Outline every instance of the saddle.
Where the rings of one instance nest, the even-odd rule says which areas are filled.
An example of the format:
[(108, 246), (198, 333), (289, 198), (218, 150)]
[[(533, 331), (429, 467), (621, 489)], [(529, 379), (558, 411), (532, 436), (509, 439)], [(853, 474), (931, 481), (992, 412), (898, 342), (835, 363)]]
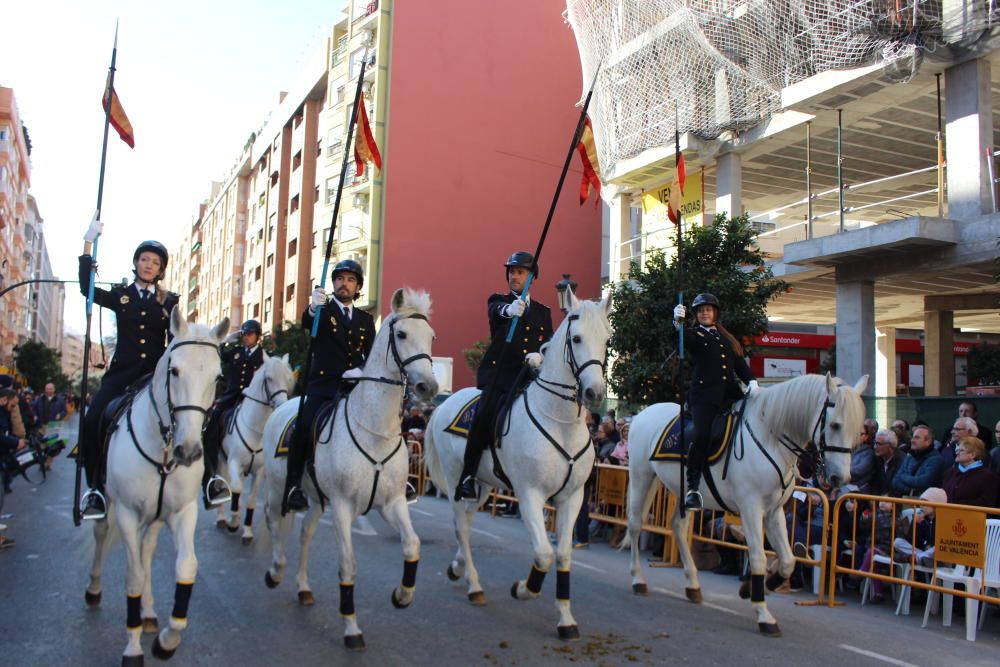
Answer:
[[(713, 465), (722, 459), (727, 449), (731, 444), (738, 429), (738, 411), (729, 408), (717, 415), (713, 421), (711, 443), (708, 459), (709, 466)], [(680, 419), (679, 415), (668, 422), (658, 438), (650, 459), (652, 461), (680, 461), (681, 457)], [(693, 420), (687, 412), (684, 436), (684, 444), (689, 447), (695, 436)]]
[[(312, 448), (308, 453), (307, 461), (312, 462), (319, 433), (326, 427), (327, 423), (335, 417), (340, 396), (322, 404), (315, 414), (311, 427), (311, 436)], [(292, 417), (285, 425), (282, 430), (275, 453), (275, 458), (287, 458), (290, 444), (294, 433), (297, 417)]]
[(141, 377), (129, 385), (123, 394), (110, 401), (105, 407), (98, 424), (98, 440), (101, 444), (102, 451), (106, 454), (110, 438), (117, 428), (119, 419), (135, 397), (144, 387), (150, 383), (153, 374), (149, 373)]

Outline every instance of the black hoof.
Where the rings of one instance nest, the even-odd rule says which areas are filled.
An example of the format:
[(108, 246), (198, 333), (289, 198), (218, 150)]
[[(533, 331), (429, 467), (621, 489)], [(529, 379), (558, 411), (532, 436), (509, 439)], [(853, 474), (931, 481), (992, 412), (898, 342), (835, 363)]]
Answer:
[(454, 570), (450, 563), (446, 571), (446, 574), (449, 580), (456, 581), (460, 579), (460, 577)]
[(412, 601), (405, 603), (402, 602), (397, 599), (396, 590), (394, 589), (391, 594), (391, 599), (393, 606), (397, 609), (404, 609), (410, 606)]
[(344, 643), (346, 648), (353, 651), (362, 651), (366, 649), (362, 633), (357, 635), (344, 636)]
[(298, 591), (298, 601), (300, 605), (305, 606), (312, 606), (315, 604), (315, 600), (314, 596), (312, 592), (308, 590)]
[(772, 624), (758, 622), (758, 624), (760, 633), (765, 636), (772, 637), (781, 637), (781, 632), (777, 623), (770, 623)]
[(243, 537), (241, 541), (244, 546), (248, 546), (252, 544), (253, 538), (251, 537)]
[(486, 597), (483, 591), (477, 591), (468, 594), (468, 598), (471, 604), (478, 606), (486, 606)]
[(99, 592), (95, 594), (88, 591), (85, 592), (85, 598), (87, 606), (92, 608), (100, 605), (102, 598), (102, 594), (103, 593)]
[(632, 585), (633, 594), (643, 596), (648, 596), (648, 587), (646, 583), (636, 583)]
[(271, 575), (269, 570), (265, 572), (265, 583), (267, 587), (272, 589), (277, 587), (280, 582), (274, 579)]
[(162, 647), (158, 635), (153, 643), (152, 650), (154, 657), (163, 660), (167, 660), (171, 658), (176, 651), (176, 649), (168, 650)]
[(703, 601), (703, 597), (702, 592), (700, 588), (685, 588), (685, 594), (688, 600), (694, 603), (700, 603)]
[(234, 525), (226, 524), (226, 528), (229, 533), (236, 533), (240, 528), (240, 524), (236, 523), (238, 524)]
[(558, 635), (560, 640), (567, 641), (576, 641), (580, 639), (580, 633), (576, 625), (572, 625), (570, 626), (558, 626)]
[(510, 590), (511, 596), (515, 599), (519, 599), (517, 593), (518, 587), (518, 583), (520, 582), (514, 582)]
[(122, 656), (122, 667), (144, 667), (144, 655), (135, 655), (133, 656)]
[(750, 598), (750, 584), (749, 580), (742, 582), (739, 591), (739, 597), (745, 600)]

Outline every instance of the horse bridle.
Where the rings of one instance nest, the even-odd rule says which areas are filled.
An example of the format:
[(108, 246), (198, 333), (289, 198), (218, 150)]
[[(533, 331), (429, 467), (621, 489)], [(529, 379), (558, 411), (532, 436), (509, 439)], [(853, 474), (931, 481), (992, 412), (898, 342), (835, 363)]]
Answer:
[(359, 381), (372, 381), (406, 387), (408, 383), (408, 376), (405, 368), (413, 362), (423, 359), (433, 363), (432, 357), (426, 353), (419, 353), (402, 360), (397, 347), (395, 327), (400, 320), (407, 319), (419, 319), (429, 323), (428, 317), (420, 313), (414, 313), (406, 316), (395, 316), (387, 322), (390, 330), (388, 349), (386, 355), (387, 361), (390, 352), (400, 374), (401, 380), (383, 377), (371, 377), (363, 376), (355, 379)]
[(172, 372), (173, 367), (171, 353), (178, 348), (188, 345), (197, 345), (211, 347), (219, 354), (219, 348), (218, 344), (206, 341), (180, 341), (171, 345), (167, 350), (166, 391), (166, 397), (168, 410), (169, 422), (165, 424), (159, 412), (153, 393), (154, 386), (151, 382), (149, 391), (150, 401), (157, 419), (161, 436), (164, 442), (164, 449), (169, 449), (173, 442), (174, 429), (176, 421), (175, 417), (178, 412), (187, 411), (193, 411), (200, 412), (203, 417), (202, 433), (207, 426), (209, 410), (199, 405), (174, 405), (172, 400), (171, 385)]
[[(606, 366), (606, 361), (600, 361), (595, 358), (587, 361), (582, 364), (578, 364), (572, 345), (572, 324), (580, 319), (579, 314), (570, 314), (567, 319), (567, 328), (564, 346), (564, 359), (568, 362), (575, 381), (575, 385), (569, 385), (544, 379), (540, 375), (534, 380), (541, 388), (558, 397), (568, 401), (573, 402), (582, 407), (583, 403), (581, 382), (580, 377), (583, 371), (591, 365), (595, 365), (600, 368), (603, 376)], [(566, 395), (549, 388), (549, 386), (556, 387), (567, 390), (572, 391), (574, 395)]]
[(264, 400), (259, 399), (250, 395), (244, 389), (241, 393), (242, 397), (259, 404), (271, 407), (273, 409), (277, 407), (274, 403), (274, 399), (281, 394), (285, 394), (287, 399), (290, 395), (287, 389), (282, 388), (272, 393), (269, 387), (267, 375), (265, 373), (263, 384), (264, 393), (267, 398)]

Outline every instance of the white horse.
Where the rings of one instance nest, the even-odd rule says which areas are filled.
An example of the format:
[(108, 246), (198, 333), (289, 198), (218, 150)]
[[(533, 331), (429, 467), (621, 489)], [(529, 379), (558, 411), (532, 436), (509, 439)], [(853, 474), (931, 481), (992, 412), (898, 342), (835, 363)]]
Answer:
[[(170, 315), (170, 329), (173, 339), (158, 363), (151, 380), (130, 400), (108, 440), (107, 487), (110, 503), (109, 516), (113, 516), (125, 546), (127, 561), (127, 644), (122, 657), (123, 667), (143, 665), (142, 631), (156, 632), (158, 625), (151, 588), (151, 565), (159, 532), (165, 523), (170, 527), (176, 548), (174, 605), (169, 625), (158, 634), (153, 646), (153, 655), (164, 660), (172, 656), (181, 641), (181, 632), (186, 628), (188, 607), (197, 571), (194, 541), (203, 464), (202, 431), (220, 373), (219, 345), (229, 328), (228, 317), (212, 329), (204, 325), (186, 323), (177, 307)], [(86, 598), (90, 607), (101, 603), (101, 571), (110, 535), (108, 519), (95, 521), (96, 548)]]
[[(713, 476), (722, 503), (710, 492), (705, 492), (705, 509), (734, 511), (740, 515), (749, 550), (750, 582), (741, 586), (740, 597), (750, 598), (757, 615), (759, 631), (766, 636), (780, 636), (779, 626), (765, 604), (765, 586), (772, 591), (791, 575), (795, 560), (789, 543), (783, 506), (793, 492), (795, 463), (803, 456), (814, 461), (819, 474), (836, 487), (849, 482), (851, 453), (864, 419), (864, 407), (860, 395), (867, 385), (868, 375), (861, 378), (854, 388), (830, 376), (803, 375), (773, 387), (757, 389), (747, 398), (743, 420), (727, 455), (729, 460), (705, 471)], [(647, 586), (641, 566), (638, 544), (642, 520), (647, 515), (655, 490), (652, 485), (656, 475), (673, 494), (681, 498), (679, 463), (650, 460), (663, 428), (680, 413), (678, 404), (660, 402), (645, 409), (632, 420), (629, 437), (629, 497), (627, 541), (631, 549), (632, 588), (636, 594), (647, 595)], [(671, 527), (677, 540), (687, 580), (686, 596), (691, 602), (702, 602), (700, 584), (687, 537), (691, 513), (674, 512)], [(764, 544), (764, 529), (778, 557), (777, 571), (765, 580), (766, 562)], [(728, 464), (728, 473), (723, 480), (723, 468)]]
[[(428, 320), (432, 301), (426, 292), (399, 288), (391, 299), (392, 311), (380, 327), (356, 389), (339, 400), (336, 415), (322, 426), (314, 455), (318, 490), (310, 474), (304, 474), (303, 483), (311, 503), (300, 532), (301, 554), (297, 578), (299, 602), (308, 606), (315, 602), (308, 580), (308, 548), (325, 505), (332, 509), (334, 534), (339, 550), (340, 612), (345, 619), (344, 644), (351, 650), (364, 650), (364, 639), (356, 618), (353, 597), (356, 569), (351, 530), (352, 521), (374, 507), (401, 536), (404, 561), (402, 585), (392, 591), (392, 603), (398, 608), (408, 607), (413, 600), (420, 542), (411, 524), (405, 493), (408, 470), (407, 450), (401, 435), (402, 401), (408, 388), (420, 400), (429, 400), (437, 394), (438, 385), (432, 370), (431, 349), (434, 333)], [(276, 409), (264, 428), (264, 444), (268, 495), (265, 509), (268, 529), (272, 536), (272, 562), (264, 578), (270, 589), (280, 584), (286, 564), (284, 545), (294, 515), (280, 516), (287, 467), (285, 458), (275, 458), (282, 434), (297, 415), (299, 399), (292, 399)]]
[(262, 439), (265, 423), (274, 410), (289, 399), (294, 390), (295, 377), (288, 360), (288, 353), (281, 357), (271, 357), (265, 354), (264, 363), (258, 369), (236, 405), (230, 422), (224, 425), (225, 433), (222, 440), (220, 457), (224, 457), (220, 471), (230, 485), (232, 496), (227, 519), (227, 508), (223, 505), (219, 505), (217, 524), (233, 533), (239, 529), (239, 513), (245, 478), (251, 477), (250, 491), (246, 501), (246, 511), (243, 523), (242, 544), (250, 545), (254, 537), (252, 526), (257, 496), (264, 470)]
[[(556, 605), (559, 613), (558, 634), (564, 640), (579, 639), (579, 631), (570, 609), (570, 574), (573, 527), (583, 500), (584, 485), (593, 467), (595, 456), (582, 405), (596, 406), (603, 401), (605, 390), (604, 365), (610, 330), (608, 316), (611, 309), (610, 297), (600, 302), (579, 301), (573, 296), (570, 311), (548, 343), (537, 376), (512, 403), (509, 416), (502, 421), (498, 457), (520, 503), (520, 511), (533, 547), (533, 564), (528, 579), (515, 582), (510, 591), (517, 600), (537, 599), (546, 573), (553, 563), (553, 550), (546, 533), (543, 509), (547, 500), (555, 505), (558, 542), (555, 555), (557, 571)], [(476, 388), (464, 388), (445, 401), (433, 414), (424, 435), (425, 461), (436, 486), (450, 494), (460, 479), (466, 442), (465, 437), (446, 431), (462, 408), (480, 393)], [(457, 555), (448, 568), (448, 577), (454, 581), (465, 573), (468, 585), (467, 593), (471, 603), (482, 606), (486, 601), (473, 560), (469, 538), (471, 521), (477, 510), (478, 502), (452, 502), (458, 545)], [(477, 471), (481, 499), (486, 488), (507, 486), (494, 474), (492, 455), (485, 453)]]

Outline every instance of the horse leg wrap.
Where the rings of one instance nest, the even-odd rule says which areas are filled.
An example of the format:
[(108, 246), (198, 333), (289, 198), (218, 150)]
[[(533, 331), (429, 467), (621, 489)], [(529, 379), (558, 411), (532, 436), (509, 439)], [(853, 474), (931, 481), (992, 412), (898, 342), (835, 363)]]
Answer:
[(129, 595), (127, 598), (127, 629), (138, 629), (142, 627), (141, 612), (141, 595)]
[(528, 591), (535, 595), (539, 595), (546, 573), (546, 572), (539, 569), (533, 564), (528, 578), (526, 583), (526, 587)]
[(764, 575), (760, 574), (751, 574), (750, 578), (751, 588), (751, 602), (757, 603), (764, 602), (765, 596)]
[(179, 620), (187, 618), (188, 610), (193, 588), (193, 582), (176, 582), (175, 589), (174, 605), (171, 617)]
[(340, 584), (340, 607), (339, 611), (342, 616), (351, 616), (355, 614), (354, 599), (354, 584)]
[(417, 570), (419, 560), (412, 561), (404, 561), (404, 566), (402, 580), (402, 587), (405, 589), (413, 589), (415, 586)]
[(556, 596), (557, 600), (561, 600), (568, 601), (570, 598), (570, 570), (557, 570), (557, 575)]
[(772, 591), (776, 590), (780, 586), (784, 583), (785, 579), (777, 572), (776, 572), (767, 577), (766, 584), (767, 590)]
[(239, 493), (231, 493), (231, 512), (237, 513), (239, 509), (240, 495)]
[(245, 518), (243, 524), (245, 526), (251, 526), (253, 522), (254, 508), (247, 508), (245, 515)]

